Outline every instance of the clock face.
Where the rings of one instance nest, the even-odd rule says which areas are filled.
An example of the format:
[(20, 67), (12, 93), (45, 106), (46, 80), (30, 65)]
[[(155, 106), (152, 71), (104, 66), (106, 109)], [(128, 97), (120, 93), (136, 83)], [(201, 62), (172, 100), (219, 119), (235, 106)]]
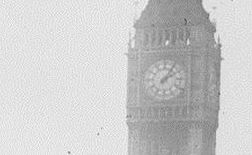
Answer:
[(178, 95), (182, 92), (183, 92), (185, 87), (186, 75), (182, 67), (170, 60), (162, 60), (154, 64), (146, 71), (144, 79), (145, 87), (148, 94), (158, 100), (168, 100)]

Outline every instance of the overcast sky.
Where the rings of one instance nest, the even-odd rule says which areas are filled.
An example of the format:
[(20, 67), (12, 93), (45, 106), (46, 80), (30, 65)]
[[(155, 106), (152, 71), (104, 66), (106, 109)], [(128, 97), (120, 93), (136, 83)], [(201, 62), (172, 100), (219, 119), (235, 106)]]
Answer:
[[(127, 127), (125, 122), (126, 110), (126, 87), (127, 57), (123, 54), (127, 52), (128, 33), (132, 26), (134, 14), (133, 0), (1, 0), (0, 5), (0, 138), (0, 155), (32, 155), (36, 154), (63, 155), (70, 151), (74, 155), (126, 155), (127, 149)], [(217, 140), (217, 155), (252, 155), (252, 70), (252, 50), (252, 0), (204, 0), (205, 9), (211, 12), (211, 18), (217, 21), (217, 33), (221, 36), (223, 63), (222, 61), (221, 90), (221, 107)], [(139, 13), (146, 3), (142, 1), (137, 9)], [(214, 5), (217, 9), (213, 10)]]

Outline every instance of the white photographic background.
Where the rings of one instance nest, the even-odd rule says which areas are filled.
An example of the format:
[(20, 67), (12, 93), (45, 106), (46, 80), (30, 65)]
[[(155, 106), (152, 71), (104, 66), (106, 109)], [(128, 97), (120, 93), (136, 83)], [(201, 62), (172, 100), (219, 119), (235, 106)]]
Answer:
[[(0, 5), (0, 119), (0, 150), (2, 155), (32, 155), (36, 154), (47, 155), (126, 155), (127, 149), (126, 101), (126, 87), (127, 57), (123, 54), (127, 52), (128, 34), (132, 27), (135, 12), (133, 0), (1, 0)], [(222, 46), (222, 54), (221, 91), (221, 109), (219, 117), (219, 125), (217, 136), (217, 155), (252, 155), (252, 148), (252, 73), (251, 69), (252, 63), (252, 30), (252, 0), (204, 0), (204, 5), (207, 11), (211, 13), (211, 20), (215, 20), (217, 24), (217, 35), (220, 35)], [(146, 0), (141, 0), (136, 10), (136, 18), (140, 13), (146, 4)]]

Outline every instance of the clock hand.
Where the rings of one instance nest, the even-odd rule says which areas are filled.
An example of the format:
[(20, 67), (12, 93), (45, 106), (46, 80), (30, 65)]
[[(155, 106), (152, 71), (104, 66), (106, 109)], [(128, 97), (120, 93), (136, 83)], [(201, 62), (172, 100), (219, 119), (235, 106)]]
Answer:
[(160, 82), (161, 84), (165, 83), (168, 79), (174, 75), (176, 73), (171, 74), (171, 72), (175, 66), (175, 62), (173, 65), (169, 70), (166, 76), (163, 77)]
[(161, 79), (160, 83), (162, 84), (166, 82), (168, 79), (174, 76), (176, 72), (173, 72), (173, 74), (168, 74), (162, 79)]
[(170, 75), (169, 76), (169, 72), (167, 75), (162, 78), (160, 82), (161, 84), (165, 83), (168, 79)]

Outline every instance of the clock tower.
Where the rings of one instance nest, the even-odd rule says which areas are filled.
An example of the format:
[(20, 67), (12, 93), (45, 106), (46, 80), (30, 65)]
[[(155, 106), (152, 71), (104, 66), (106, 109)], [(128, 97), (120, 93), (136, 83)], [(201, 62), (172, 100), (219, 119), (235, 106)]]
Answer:
[(140, 18), (136, 21), (134, 27), (136, 31), (134, 38), (130, 40), (128, 54), (127, 107), (128, 141), (128, 155), (215, 155), (216, 137), (216, 131), (218, 127), (219, 98), (220, 94), (220, 79), (221, 45), (215, 41), (214, 36), (216, 29), (214, 24), (209, 21), (209, 14), (203, 9), (202, 0), (149, 0), (148, 4), (142, 13)]

